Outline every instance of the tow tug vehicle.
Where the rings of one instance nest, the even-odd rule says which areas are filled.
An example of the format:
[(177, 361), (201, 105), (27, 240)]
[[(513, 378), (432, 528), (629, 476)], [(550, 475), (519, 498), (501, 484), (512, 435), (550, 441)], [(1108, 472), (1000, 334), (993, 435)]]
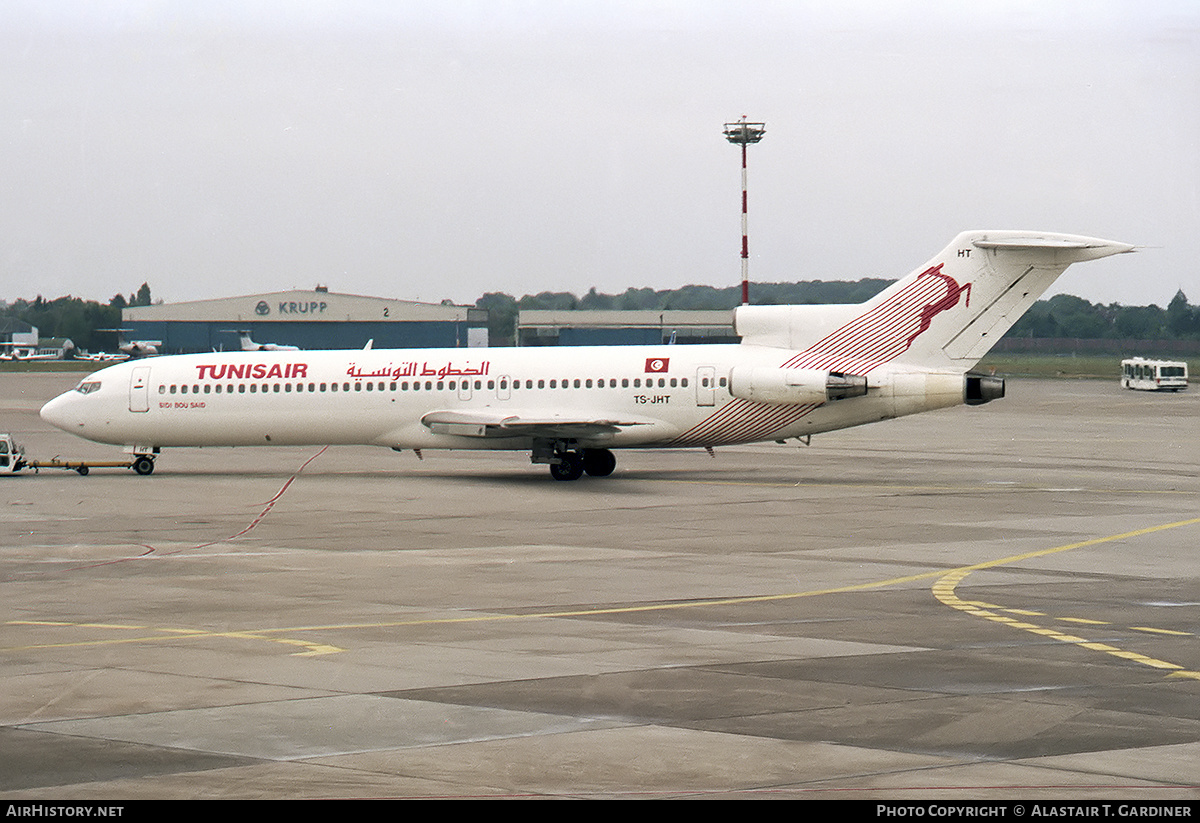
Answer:
[(26, 457), (24, 448), (17, 444), (10, 433), (0, 433), (0, 474), (17, 474), (26, 469), (32, 469), (36, 474), (42, 469), (57, 469), (72, 470), (83, 476), (88, 475), (91, 468), (128, 468), (141, 475), (150, 475), (154, 468), (153, 458), (147, 455), (133, 455), (127, 460), (102, 460), (98, 461), (66, 460), (56, 456), (47, 460), (33, 460)]

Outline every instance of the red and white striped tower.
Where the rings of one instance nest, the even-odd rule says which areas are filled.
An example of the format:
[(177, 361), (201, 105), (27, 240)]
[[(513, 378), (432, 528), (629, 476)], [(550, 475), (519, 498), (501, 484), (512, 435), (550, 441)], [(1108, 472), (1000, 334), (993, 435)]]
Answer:
[(742, 305), (749, 305), (748, 264), (749, 257), (748, 246), (748, 208), (747, 185), (747, 145), (760, 142), (765, 132), (765, 123), (750, 123), (744, 117), (738, 122), (724, 124), (724, 134), (729, 142), (741, 145), (742, 176)]

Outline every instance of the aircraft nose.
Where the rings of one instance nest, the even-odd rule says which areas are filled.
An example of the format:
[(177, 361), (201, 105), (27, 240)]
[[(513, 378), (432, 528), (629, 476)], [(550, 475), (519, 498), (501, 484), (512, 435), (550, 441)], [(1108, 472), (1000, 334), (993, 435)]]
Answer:
[(58, 396), (45, 404), (40, 411), (40, 417), (46, 422), (67, 432), (73, 425), (78, 425), (77, 415), (70, 411), (72, 404), (71, 392), (68, 392)]

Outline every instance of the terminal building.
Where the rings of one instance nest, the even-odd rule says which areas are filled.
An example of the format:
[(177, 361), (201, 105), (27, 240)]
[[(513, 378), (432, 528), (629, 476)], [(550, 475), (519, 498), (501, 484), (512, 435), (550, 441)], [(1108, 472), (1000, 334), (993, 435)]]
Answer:
[(740, 341), (733, 328), (733, 312), (728, 310), (520, 310), (517, 327), (517, 344), (521, 346), (556, 346), (639, 345), (718, 343), (735, 343)]
[(247, 332), (255, 343), (295, 346), (304, 349), (363, 349), (370, 341), (374, 348), (418, 348), (484, 346), (488, 345), (487, 310), (445, 303), (435, 304), (335, 293), (318, 286), (315, 290), (298, 290), (209, 300), (126, 308), (122, 312), (125, 339), (159, 341), (158, 351), (163, 354), (240, 350), (240, 335)]

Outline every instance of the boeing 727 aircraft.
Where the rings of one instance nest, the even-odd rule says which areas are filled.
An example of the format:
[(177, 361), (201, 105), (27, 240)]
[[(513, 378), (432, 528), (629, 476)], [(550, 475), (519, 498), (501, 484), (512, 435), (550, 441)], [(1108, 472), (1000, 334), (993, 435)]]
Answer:
[(403, 450), (440, 449), (526, 450), (558, 480), (611, 475), (616, 465), (613, 449), (717, 446), (797, 438), (959, 404), (979, 405), (1004, 396), (1004, 380), (969, 371), (1070, 264), (1134, 250), (1132, 246), (1095, 238), (1038, 232), (974, 231), (962, 234), (930, 261), (862, 305), (741, 306), (734, 313), (741, 344), (716, 345), (201, 353), (132, 361), (99, 370), (41, 408), (43, 419), (64, 430), (95, 441), (126, 446), (139, 473), (150, 474), (163, 447), (360, 444)]

